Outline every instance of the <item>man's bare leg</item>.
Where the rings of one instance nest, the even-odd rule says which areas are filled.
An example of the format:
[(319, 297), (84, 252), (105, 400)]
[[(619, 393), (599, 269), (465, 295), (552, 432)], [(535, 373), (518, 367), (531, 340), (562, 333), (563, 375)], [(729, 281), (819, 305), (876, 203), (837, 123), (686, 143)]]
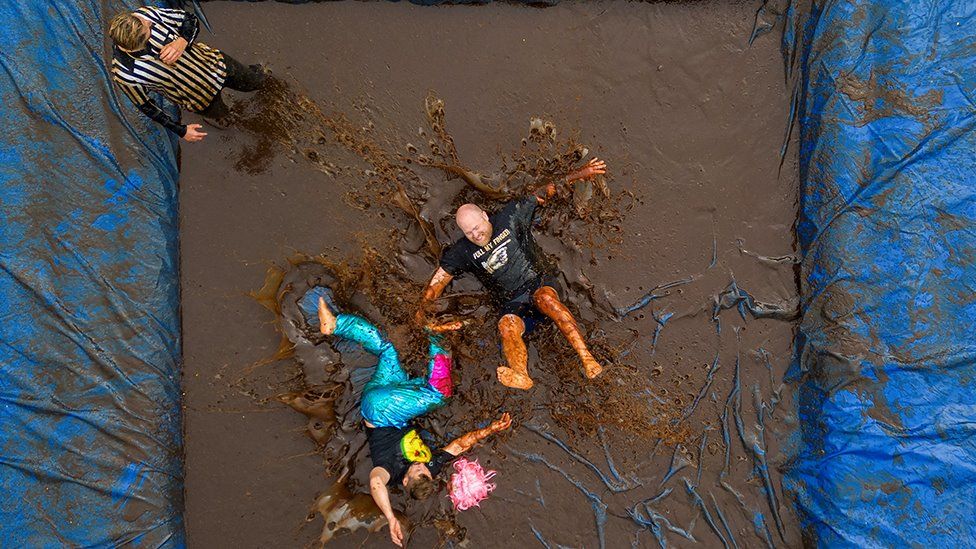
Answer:
[(534, 292), (533, 296), (538, 310), (554, 321), (557, 326), (567, 340), (580, 357), (586, 377), (592, 380), (602, 372), (602, 368), (589, 351), (577, 324), (571, 313), (559, 299), (558, 295), (552, 287), (543, 286)]
[(521, 318), (513, 314), (506, 314), (499, 321), (498, 325), (502, 343), (502, 349), (508, 366), (502, 366), (497, 369), (497, 375), (500, 382), (507, 387), (521, 389), (529, 389), (534, 385), (527, 371), (527, 348), (522, 338), (526, 326)]

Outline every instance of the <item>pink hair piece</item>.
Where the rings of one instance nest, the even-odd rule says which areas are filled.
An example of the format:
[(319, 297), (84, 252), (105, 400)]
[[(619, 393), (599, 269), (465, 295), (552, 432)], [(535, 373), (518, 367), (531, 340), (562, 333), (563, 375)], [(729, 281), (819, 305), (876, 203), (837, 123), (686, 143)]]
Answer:
[(456, 472), (452, 476), (450, 482), (450, 497), (456, 510), (464, 511), (474, 506), (479, 506), (480, 501), (484, 500), (497, 486), (493, 483), (487, 482), (496, 475), (496, 471), (485, 471), (477, 461), (470, 461), (464, 458), (458, 458), (453, 465)]

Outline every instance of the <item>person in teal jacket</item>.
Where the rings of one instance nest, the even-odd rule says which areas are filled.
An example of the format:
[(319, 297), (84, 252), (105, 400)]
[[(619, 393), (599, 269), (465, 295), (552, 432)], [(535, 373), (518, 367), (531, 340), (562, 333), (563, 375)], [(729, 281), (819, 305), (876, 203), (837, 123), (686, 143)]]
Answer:
[(397, 351), (391, 342), (385, 338), (377, 327), (361, 316), (343, 313), (333, 314), (323, 297), (318, 298), (319, 328), (321, 333), (357, 342), (366, 351), (379, 358), (374, 374), (363, 390), (361, 409), (373, 464), (370, 474), (370, 492), (377, 505), (389, 522), (391, 540), (398, 545), (402, 545), (404, 535), (391, 507), (388, 486), (402, 485), (414, 499), (426, 499), (438, 489), (434, 478), (455, 458), (486, 438), (511, 426), (511, 417), (506, 413), (486, 427), (465, 434), (433, 452), (412, 423), (414, 419), (444, 405), (453, 394), (452, 358), (442, 345), (434, 329), (429, 329), (430, 335), (428, 373), (426, 377), (411, 378), (401, 365)]

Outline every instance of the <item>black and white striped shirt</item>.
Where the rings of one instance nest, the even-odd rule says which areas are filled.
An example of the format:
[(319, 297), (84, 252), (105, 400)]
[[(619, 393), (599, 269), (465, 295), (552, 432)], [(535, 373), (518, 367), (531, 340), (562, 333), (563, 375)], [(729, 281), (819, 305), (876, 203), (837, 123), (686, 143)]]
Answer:
[[(201, 112), (211, 103), (223, 87), (227, 72), (223, 53), (200, 42), (194, 42), (199, 32), (199, 25), (196, 17), (192, 14), (179, 10), (150, 7), (142, 7), (133, 13), (151, 22), (150, 36), (146, 47), (136, 52), (125, 52), (116, 46), (113, 53), (112, 70), (114, 80), (124, 94), (128, 96), (143, 113), (182, 137), (186, 131), (186, 126), (173, 119), (149, 97), (148, 92), (157, 92), (176, 104), (195, 112)], [(189, 44), (174, 65), (167, 65), (159, 59), (161, 48), (180, 37), (185, 38)]]

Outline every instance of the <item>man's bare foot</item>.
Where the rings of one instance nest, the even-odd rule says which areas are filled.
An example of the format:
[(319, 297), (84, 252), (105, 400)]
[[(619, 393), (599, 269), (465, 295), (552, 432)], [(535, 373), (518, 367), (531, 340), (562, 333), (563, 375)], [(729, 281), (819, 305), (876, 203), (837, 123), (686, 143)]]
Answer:
[(583, 359), (583, 367), (585, 376), (589, 379), (593, 379), (601, 374), (603, 370), (602, 366), (594, 359), (591, 357), (587, 359)]
[(506, 387), (518, 389), (527, 390), (533, 387), (534, 383), (528, 375), (520, 373), (506, 366), (497, 367), (497, 375), (499, 382), (506, 386)]
[(318, 313), (320, 324), (320, 332), (325, 335), (330, 335), (334, 332), (337, 323), (337, 319), (329, 309), (325, 301), (322, 297), (319, 297), (318, 304)]

